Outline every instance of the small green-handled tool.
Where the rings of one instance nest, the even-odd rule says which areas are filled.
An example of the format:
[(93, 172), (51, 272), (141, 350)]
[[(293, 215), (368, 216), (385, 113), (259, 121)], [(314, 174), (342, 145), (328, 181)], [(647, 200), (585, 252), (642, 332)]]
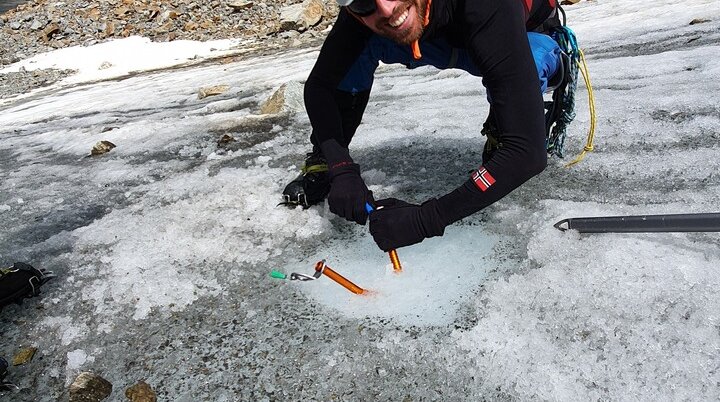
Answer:
[(279, 279), (287, 279), (287, 275), (281, 272), (276, 270), (272, 270), (270, 274), (271, 279), (272, 278)]
[(281, 272), (273, 269), (270, 273), (270, 277), (275, 279), (279, 279), (283, 280), (288, 279), (292, 281), (296, 280), (303, 281), (307, 281), (314, 280), (319, 278), (321, 274), (317, 272), (312, 275), (297, 273), (293, 272), (289, 276)]

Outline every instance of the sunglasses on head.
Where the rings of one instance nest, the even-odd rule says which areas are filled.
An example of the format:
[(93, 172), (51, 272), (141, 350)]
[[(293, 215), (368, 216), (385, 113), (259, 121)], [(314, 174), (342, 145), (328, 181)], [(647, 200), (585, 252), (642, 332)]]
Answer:
[(376, 0), (337, 0), (337, 3), (341, 6), (345, 6), (354, 14), (361, 17), (365, 17), (373, 14), (376, 10)]

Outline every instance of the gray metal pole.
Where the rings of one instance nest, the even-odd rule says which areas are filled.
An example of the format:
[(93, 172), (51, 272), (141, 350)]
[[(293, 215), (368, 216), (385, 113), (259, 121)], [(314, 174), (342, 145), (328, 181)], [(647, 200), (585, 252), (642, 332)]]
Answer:
[(558, 229), (563, 231), (572, 229), (584, 233), (627, 233), (650, 232), (720, 232), (720, 213), (698, 213), (692, 214), (647, 215), (627, 216), (587, 217), (565, 219), (553, 225)]

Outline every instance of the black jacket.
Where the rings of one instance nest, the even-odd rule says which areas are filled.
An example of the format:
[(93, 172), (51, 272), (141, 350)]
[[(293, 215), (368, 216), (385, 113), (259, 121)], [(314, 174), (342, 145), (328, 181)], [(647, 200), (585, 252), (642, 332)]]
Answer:
[[(490, 95), (496, 124), (501, 133), (503, 146), (483, 165), (496, 182), (483, 191), (470, 180), (454, 191), (438, 200), (439, 213), (444, 223), (448, 224), (471, 214), (498, 200), (545, 168), (547, 160), (545, 144), (544, 112), (539, 80), (527, 38), (528, 6), (521, 0), (433, 0), (430, 9), (430, 20), (420, 40), (420, 50), (425, 40), (442, 37), (453, 47), (467, 49), (482, 76), (482, 82)], [(323, 45), (316, 63), (305, 85), (305, 105), (318, 143), (341, 138), (342, 125), (339, 112), (334, 100), (334, 91), (362, 51), (373, 32), (353, 17), (343, 7), (334, 26)]]

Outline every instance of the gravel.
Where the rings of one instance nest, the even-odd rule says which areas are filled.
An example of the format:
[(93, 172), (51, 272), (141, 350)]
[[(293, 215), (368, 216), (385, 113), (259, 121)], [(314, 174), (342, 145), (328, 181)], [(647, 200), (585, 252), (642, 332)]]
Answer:
[[(183, 0), (60, 0), (32, 0), (0, 15), (0, 68), (38, 54), (61, 48), (81, 45), (86, 46), (114, 39), (137, 35), (147, 37), (156, 42), (179, 40), (192, 40), (203, 41), (234, 38), (244, 39), (248, 45), (258, 48), (259, 53), (275, 50), (300, 47), (319, 43), (324, 35), (323, 31), (333, 22), (338, 10), (333, 0), (324, 4), (323, 17), (318, 24), (300, 32), (283, 26), (280, 17), (283, 8), (300, 2), (296, 0), (219, 0), (205, 1)], [(73, 72), (48, 69), (0, 74), (0, 99), (8, 98), (35, 88), (50, 85)]]
[(5, 74), (0, 74), (0, 99), (5, 99), (28, 91), (34, 89), (50, 85), (72, 74), (74, 70), (67, 70), (47, 69), (28, 71), (22, 69), (17, 72), (12, 72)]

